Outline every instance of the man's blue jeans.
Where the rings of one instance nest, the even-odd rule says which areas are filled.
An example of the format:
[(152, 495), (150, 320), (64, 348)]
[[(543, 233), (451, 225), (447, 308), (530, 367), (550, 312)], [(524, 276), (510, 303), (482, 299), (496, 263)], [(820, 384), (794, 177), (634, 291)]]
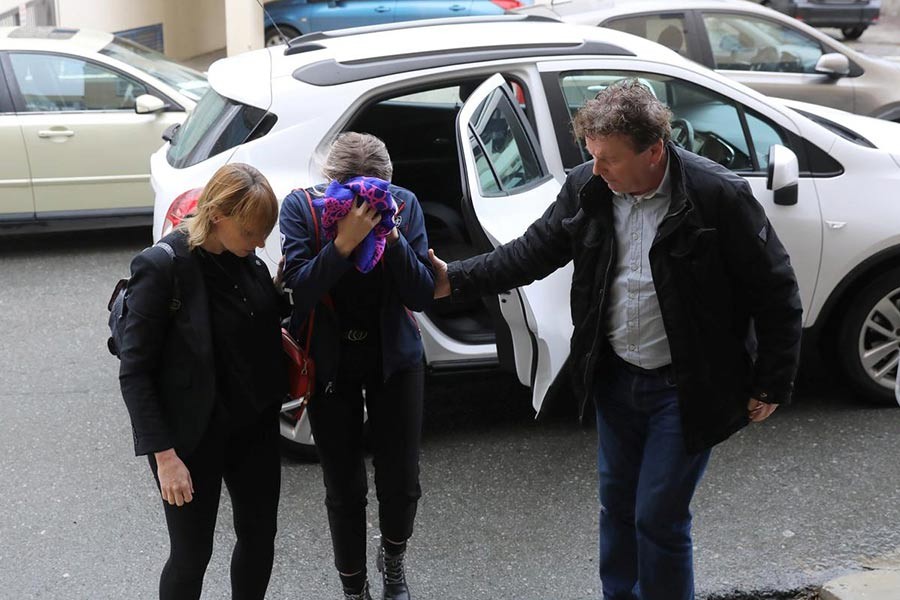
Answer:
[(600, 503), (600, 576), (604, 600), (691, 600), (694, 596), (690, 502), (707, 464), (710, 450), (689, 456), (685, 449), (676, 389), (667, 375), (630, 369), (617, 360), (596, 393)]

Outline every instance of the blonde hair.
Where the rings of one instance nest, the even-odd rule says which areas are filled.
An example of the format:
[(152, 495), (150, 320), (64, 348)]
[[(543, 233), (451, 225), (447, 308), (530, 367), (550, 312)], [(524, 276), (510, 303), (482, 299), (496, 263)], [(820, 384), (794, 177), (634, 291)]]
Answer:
[(344, 132), (337, 136), (332, 143), (321, 172), (329, 179), (343, 182), (355, 176), (366, 176), (375, 177), (388, 181), (392, 179), (393, 168), (388, 151), (383, 141), (377, 137), (368, 133)]
[(237, 223), (253, 232), (269, 234), (277, 221), (278, 213), (278, 203), (270, 185), (264, 176), (252, 166), (242, 163), (229, 163), (219, 168), (206, 185), (198, 200), (197, 206), (193, 214), (184, 220), (179, 227), (187, 231), (189, 248), (193, 249), (205, 243), (212, 231), (214, 218), (219, 215), (234, 218)]

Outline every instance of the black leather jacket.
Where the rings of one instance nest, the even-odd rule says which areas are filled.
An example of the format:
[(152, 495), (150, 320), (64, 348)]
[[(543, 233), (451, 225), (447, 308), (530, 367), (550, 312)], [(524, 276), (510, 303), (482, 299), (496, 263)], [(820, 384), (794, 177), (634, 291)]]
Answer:
[[(687, 450), (693, 453), (717, 444), (748, 423), (747, 402), (751, 396), (764, 396), (768, 403), (788, 403), (799, 359), (802, 308), (796, 279), (788, 255), (746, 181), (717, 164), (670, 144), (667, 148), (670, 160), (671, 203), (649, 252), (650, 265), (671, 352)], [(449, 275), (454, 297), (501, 292), (542, 278), (573, 260), (574, 268), (570, 300), (574, 329), (567, 362), (548, 393), (547, 402), (565, 391), (576, 394), (582, 414), (612, 351), (606, 335), (607, 288), (616, 251), (612, 211), (612, 192), (601, 178), (592, 176), (592, 162), (573, 169), (553, 205), (518, 238), (487, 254), (450, 264)]]

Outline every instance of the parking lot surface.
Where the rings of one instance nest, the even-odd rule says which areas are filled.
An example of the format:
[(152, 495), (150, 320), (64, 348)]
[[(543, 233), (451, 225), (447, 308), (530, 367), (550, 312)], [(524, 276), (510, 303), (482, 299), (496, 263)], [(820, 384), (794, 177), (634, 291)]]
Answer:
[[(117, 278), (126, 275), (131, 256), (150, 242), (145, 232), (128, 231), (0, 240), (0, 439), (0, 598), (145, 599), (155, 598), (158, 572), (166, 556), (167, 541), (160, 502), (145, 460), (133, 456), (130, 427), (118, 390), (116, 360), (106, 352), (106, 302)], [(432, 378), (428, 383), (422, 467), (423, 498), (409, 555), (409, 581), (418, 599), (577, 600), (598, 597), (596, 569), (597, 511), (594, 433), (565, 416), (534, 422), (528, 392), (497, 373)], [(694, 504), (697, 586), (700, 598), (742, 592), (800, 589), (854, 570), (900, 549), (900, 410), (858, 405), (838, 383), (814, 378), (803, 386), (794, 405), (780, 409), (768, 422), (750, 427), (717, 448)], [(340, 590), (332, 568), (319, 467), (285, 458), (275, 567), (268, 598), (337, 598)], [(204, 599), (227, 597), (231, 512), (226, 496), (219, 518), (215, 553), (207, 575)], [(371, 520), (372, 550), (378, 527)]]

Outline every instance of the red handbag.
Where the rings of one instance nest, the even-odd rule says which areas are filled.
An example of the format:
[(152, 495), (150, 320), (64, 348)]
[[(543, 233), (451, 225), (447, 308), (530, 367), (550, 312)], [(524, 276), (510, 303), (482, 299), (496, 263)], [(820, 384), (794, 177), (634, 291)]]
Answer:
[(311, 314), (306, 339), (305, 347), (301, 347), (286, 328), (282, 328), (282, 347), (288, 358), (288, 392), (290, 400), (299, 401), (305, 404), (309, 399), (314, 389), (315, 375), (315, 366), (310, 354), (310, 342), (312, 334), (312, 316)]
[[(315, 365), (310, 353), (310, 346), (313, 335), (315, 309), (313, 309), (305, 323), (305, 342), (302, 347), (288, 329), (282, 327), (282, 346), (288, 360), (288, 386), (289, 401), (285, 404), (298, 409), (298, 416), (302, 411), (314, 392), (315, 386)], [(304, 190), (311, 215), (315, 233), (316, 253), (320, 251), (319, 224), (317, 215), (308, 192)]]

